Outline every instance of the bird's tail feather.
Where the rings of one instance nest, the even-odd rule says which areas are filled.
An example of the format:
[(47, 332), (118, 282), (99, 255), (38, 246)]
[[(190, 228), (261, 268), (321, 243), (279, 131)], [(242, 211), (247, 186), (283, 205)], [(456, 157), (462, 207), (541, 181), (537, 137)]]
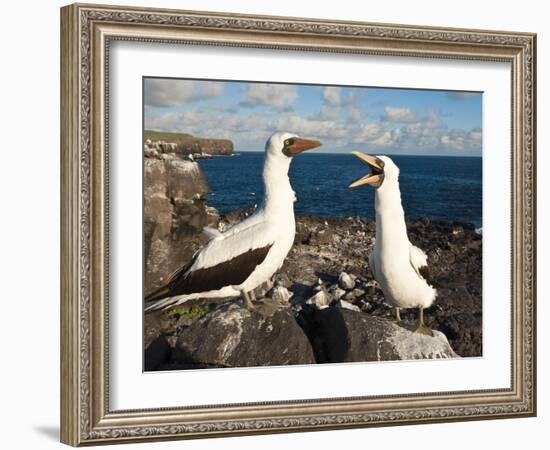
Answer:
[(145, 308), (145, 313), (156, 311), (162, 309), (166, 309), (170, 307), (179, 305), (191, 300), (196, 297), (190, 295), (178, 295), (180, 296), (175, 296), (161, 299), (150, 305)]
[(146, 296), (145, 295), (144, 301), (146, 302), (150, 302), (164, 298), (168, 296), (170, 292), (170, 285), (166, 284)]

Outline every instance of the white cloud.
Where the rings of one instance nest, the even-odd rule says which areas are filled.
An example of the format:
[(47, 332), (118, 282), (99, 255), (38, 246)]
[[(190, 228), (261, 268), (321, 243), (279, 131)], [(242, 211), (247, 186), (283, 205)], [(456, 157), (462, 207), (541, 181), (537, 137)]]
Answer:
[(288, 131), (308, 137), (327, 137), (336, 138), (339, 133), (338, 128), (344, 126), (335, 121), (325, 120), (319, 120), (304, 118), (297, 115), (296, 114), (279, 116), (275, 122), (275, 129)]
[(359, 91), (349, 91), (346, 96), (342, 92), (342, 88), (331, 86), (323, 88), (322, 97), (325, 105), (333, 107), (348, 106), (355, 105), (359, 97)]
[(277, 129), (275, 122), (276, 116), (260, 111), (250, 115), (236, 114), (228, 114), (224, 112), (214, 112), (208, 111), (160, 112), (155, 111), (145, 115), (145, 128), (153, 130), (189, 133), (199, 137), (206, 137), (225, 138), (233, 140), (237, 147), (242, 146), (249, 148), (262, 149), (267, 137)]
[(462, 151), (473, 150), (481, 148), (481, 142), (482, 136), (481, 131), (477, 130), (468, 131), (464, 130), (451, 130), (450, 132), (442, 135), (441, 138), (441, 143), (445, 148)]
[(341, 88), (337, 87), (325, 87), (322, 94), (322, 98), (327, 105), (335, 107), (336, 106), (340, 106), (342, 101), (341, 94)]
[(358, 122), (362, 120), (367, 115), (356, 105), (359, 99), (359, 95), (356, 91), (351, 91), (344, 95), (340, 87), (329, 86), (324, 88), (321, 95), (323, 102), (318, 114), (310, 114), (310, 119), (315, 120), (348, 120)]
[[(342, 108), (325, 105), (319, 114), (305, 117), (291, 111), (279, 110), (275, 113), (263, 110), (256, 110), (246, 116), (242, 110), (238, 113), (212, 109), (196, 111), (168, 112), (151, 111), (146, 113), (145, 124), (147, 129), (185, 132), (204, 137), (215, 137), (232, 139), (237, 147), (259, 149), (263, 148), (265, 140), (276, 130), (292, 132), (308, 138), (317, 138), (323, 142), (323, 149), (332, 150), (354, 146), (371, 146), (367, 150), (377, 152), (383, 151), (424, 152), (472, 153), (481, 150), (482, 133), (480, 129), (466, 130), (448, 129), (436, 112), (430, 111), (424, 116), (415, 116), (415, 121), (405, 122), (350, 120), (349, 109), (347, 115), (335, 114), (341, 112)], [(412, 120), (408, 114), (400, 112), (401, 121), (404, 117)], [(409, 108), (399, 108), (405, 111)]]
[(275, 84), (253, 83), (248, 87), (247, 96), (240, 104), (241, 106), (254, 107), (260, 105), (271, 107), (278, 110), (289, 109), (298, 96), (296, 87), (291, 85)]
[(432, 111), (428, 112), (427, 116), (421, 117), (414, 115), (414, 119), (406, 113), (409, 108), (395, 108), (403, 111), (395, 112), (395, 120), (392, 122), (397, 122), (401, 124), (392, 129), (392, 137), (391, 142), (393, 146), (407, 150), (418, 149), (434, 150), (440, 148), (441, 135), (445, 130), (438, 114)]
[(198, 82), (198, 90), (201, 95), (205, 97), (217, 97), (223, 94), (224, 88), (222, 83), (216, 82)]
[(388, 122), (411, 123), (417, 121), (418, 119), (417, 115), (408, 107), (396, 107), (386, 106), (384, 109), (384, 113), (381, 119)]
[(481, 142), (482, 140), (482, 131), (480, 130), (474, 130), (469, 133), (469, 137), (472, 141), (477, 142)]
[[(340, 116), (341, 112), (340, 112), (339, 108), (333, 108), (329, 106), (322, 106), (320, 111), (317, 117), (322, 120), (337, 120)], [(313, 119), (316, 116), (312, 116)]]
[(392, 141), (391, 132), (384, 126), (374, 123), (368, 123), (361, 126), (356, 135), (355, 133), (352, 142), (359, 144), (364, 143), (378, 145), (389, 145)]
[(363, 120), (366, 115), (366, 113), (359, 108), (352, 106), (347, 110), (348, 116), (349, 119), (356, 122)]
[(179, 106), (185, 103), (198, 100), (217, 97), (223, 94), (224, 89), (222, 83), (218, 82), (208, 82), (189, 80), (155, 79), (146, 79), (144, 83), (144, 105), (158, 107), (170, 107)]

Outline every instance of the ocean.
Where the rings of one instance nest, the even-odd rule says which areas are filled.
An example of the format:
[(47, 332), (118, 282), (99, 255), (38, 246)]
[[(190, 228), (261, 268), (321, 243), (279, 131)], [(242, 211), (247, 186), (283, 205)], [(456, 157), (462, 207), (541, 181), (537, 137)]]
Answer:
[[(392, 159), (400, 167), (400, 183), (403, 205), (406, 216), (411, 219), (426, 217), (433, 220), (473, 224), (477, 228), (482, 228), (482, 158), (468, 157), (393, 155)], [(368, 186), (350, 189), (348, 184), (368, 173), (368, 167), (351, 154), (312, 153), (303, 153), (293, 159), (290, 171), (290, 179), (297, 196), (295, 211), (297, 215), (344, 216), (362, 216), (374, 219), (374, 189)], [(263, 152), (243, 152), (233, 157), (219, 157), (198, 161), (206, 175), (210, 189), (208, 204), (223, 213), (260, 204), (263, 194), (262, 178)]]

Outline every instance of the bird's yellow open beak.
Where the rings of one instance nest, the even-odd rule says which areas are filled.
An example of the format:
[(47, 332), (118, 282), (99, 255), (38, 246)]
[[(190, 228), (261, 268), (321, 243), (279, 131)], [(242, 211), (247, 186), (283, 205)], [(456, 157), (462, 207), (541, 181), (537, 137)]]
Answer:
[(360, 159), (368, 165), (372, 172), (350, 184), (349, 188), (354, 188), (358, 187), (362, 185), (368, 184), (374, 187), (378, 187), (382, 184), (384, 177), (384, 162), (379, 158), (355, 151), (352, 151), (352, 154)]
[(320, 141), (316, 140), (311, 140), (297, 137), (292, 139), (292, 144), (286, 147), (286, 149), (290, 154), (290, 156), (295, 156), (300, 153), (304, 151), (316, 148), (322, 145)]

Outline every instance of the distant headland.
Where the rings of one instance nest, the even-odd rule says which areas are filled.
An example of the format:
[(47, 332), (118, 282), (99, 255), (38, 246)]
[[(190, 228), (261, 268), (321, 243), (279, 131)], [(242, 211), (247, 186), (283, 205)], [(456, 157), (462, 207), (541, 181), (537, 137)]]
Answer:
[(195, 155), (229, 156), (234, 154), (234, 146), (232, 141), (227, 139), (219, 139), (201, 138), (185, 133), (164, 132), (145, 130), (143, 138), (145, 144), (156, 149), (162, 153), (176, 153), (182, 156)]

